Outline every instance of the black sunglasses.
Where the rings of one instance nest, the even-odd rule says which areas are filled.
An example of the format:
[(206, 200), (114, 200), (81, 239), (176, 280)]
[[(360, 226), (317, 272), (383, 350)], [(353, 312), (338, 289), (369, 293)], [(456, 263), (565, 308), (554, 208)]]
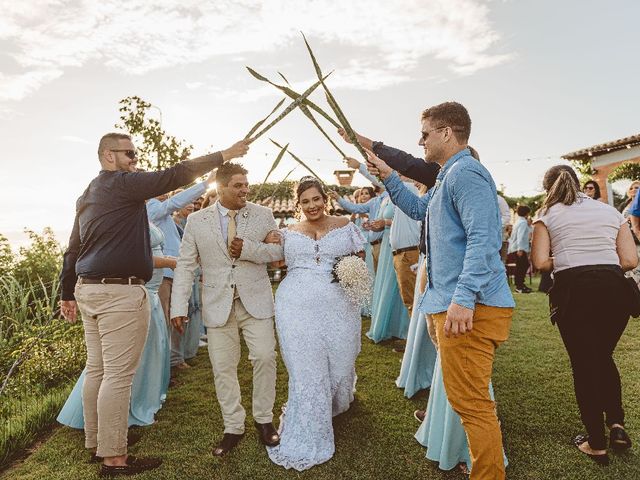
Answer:
[(424, 143), (426, 141), (430, 133), (435, 132), (441, 130), (445, 128), (450, 128), (452, 131), (461, 132), (465, 130), (461, 127), (445, 125), (438, 127), (431, 129), (433, 130), (426, 131), (422, 131), (421, 139)]
[(137, 157), (137, 153), (135, 150), (127, 149), (111, 149), (111, 151), (116, 152), (123, 152), (128, 158), (132, 160), (136, 158)]

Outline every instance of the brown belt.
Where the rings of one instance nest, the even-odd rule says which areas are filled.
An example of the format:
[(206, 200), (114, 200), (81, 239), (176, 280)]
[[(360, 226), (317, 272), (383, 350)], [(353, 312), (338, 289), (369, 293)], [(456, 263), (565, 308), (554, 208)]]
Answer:
[(415, 251), (419, 250), (419, 247), (417, 246), (413, 246), (411, 247), (407, 247), (398, 249), (393, 251), (393, 256), (395, 256), (401, 253), (411, 251)]
[(146, 282), (142, 279), (136, 277), (120, 278), (93, 278), (79, 277), (79, 284), (109, 284), (132, 285), (144, 285)]
[(377, 239), (379, 240), (376, 240), (372, 242), (369, 243), (373, 246), (381, 243), (382, 241), (382, 239)]

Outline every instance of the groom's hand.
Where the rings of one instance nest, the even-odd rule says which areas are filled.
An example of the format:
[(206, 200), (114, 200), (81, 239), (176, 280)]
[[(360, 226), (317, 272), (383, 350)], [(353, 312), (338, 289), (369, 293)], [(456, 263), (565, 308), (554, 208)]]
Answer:
[(474, 310), (452, 303), (451, 303), (447, 311), (447, 314), (444, 326), (444, 332), (446, 337), (462, 335), (472, 330), (473, 326), (473, 316)]
[(184, 316), (177, 316), (179, 317), (174, 317), (170, 320), (173, 326), (180, 334), (184, 334), (184, 328), (185, 324), (189, 321), (188, 317)]
[(236, 259), (240, 257), (242, 252), (243, 245), (243, 241), (241, 238), (235, 237), (234, 238), (230, 246), (229, 247), (229, 253), (231, 257)]

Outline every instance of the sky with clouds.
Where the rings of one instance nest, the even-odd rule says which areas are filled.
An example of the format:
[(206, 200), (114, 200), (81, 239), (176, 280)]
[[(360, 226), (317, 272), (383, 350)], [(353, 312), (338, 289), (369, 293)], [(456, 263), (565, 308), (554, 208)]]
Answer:
[[(194, 145), (196, 154), (224, 148), (240, 138), (282, 98), (277, 90), (252, 78), (245, 69), (246, 64), (277, 82), (281, 71), (299, 92), (315, 82), (315, 75), (299, 31), (304, 31), (325, 71), (335, 70), (328, 82), (355, 130), (418, 155), (419, 114), (427, 106), (454, 99), (468, 106), (473, 122), (471, 142), (479, 151), (483, 161), (509, 196), (538, 192), (541, 175), (564, 152), (639, 133), (637, 80), (640, 76), (635, 20), (640, 13), (640, 3), (630, 0), (593, 1), (373, 0), (291, 2), (282, 0), (205, 1), (81, 0), (0, 0), (0, 129), (3, 146), (0, 200), (6, 208), (0, 218), (0, 232), (18, 243), (24, 226), (37, 230), (51, 225), (64, 243), (72, 223), (75, 200), (99, 169), (95, 152), (98, 139), (118, 121), (118, 100), (136, 94), (158, 107), (154, 110), (166, 131)], [(300, 112), (295, 111), (268, 133), (270, 138), (286, 143), (328, 181), (342, 164), (332, 147)], [(266, 137), (254, 143), (245, 161), (252, 182), (261, 182), (277, 152)], [(285, 160), (272, 177), (281, 178), (294, 166)], [(326, 106), (319, 90), (311, 98)]]

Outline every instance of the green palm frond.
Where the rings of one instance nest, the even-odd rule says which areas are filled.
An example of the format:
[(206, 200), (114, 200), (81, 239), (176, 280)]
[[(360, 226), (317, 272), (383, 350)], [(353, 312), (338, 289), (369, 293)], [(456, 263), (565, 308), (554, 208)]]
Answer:
[[(303, 161), (289, 150), (287, 150), (290, 156), (315, 177), (320, 181), (323, 186), (327, 186), (326, 185), (318, 175)], [(273, 144), (282, 149), (283, 147), (278, 143), (272, 139), (270, 139)]]
[(321, 79), (313, 85), (307, 89), (304, 93), (297, 98), (277, 117), (265, 127), (257, 133), (251, 138), (248, 139), (250, 144), (251, 143), (261, 136), (280, 121), (303, 102), (331, 73), (328, 74), (328, 75)]
[[(261, 81), (268, 83), (277, 88), (294, 100), (300, 97), (300, 94), (286, 86), (279, 85), (271, 81), (250, 67), (245, 67), (253, 77)], [(304, 99), (303, 104), (316, 112), (322, 116), (336, 128), (341, 128), (341, 125), (320, 107), (308, 99)]]
[(355, 133), (345, 116), (342, 110), (328, 88), (323, 78), (321, 69), (313, 52), (303, 32), (301, 32), (306, 46), (312, 61), (317, 75), (325, 91), (327, 101), (334, 112), (338, 120), (347, 134), (352, 143), (358, 150), (364, 159), (368, 160), (366, 152), (358, 141)]
[(250, 138), (265, 121), (283, 104), (286, 99), (287, 98), (283, 98), (272, 110), (267, 116), (255, 124), (252, 128), (247, 134), (244, 138), (245, 140)]

